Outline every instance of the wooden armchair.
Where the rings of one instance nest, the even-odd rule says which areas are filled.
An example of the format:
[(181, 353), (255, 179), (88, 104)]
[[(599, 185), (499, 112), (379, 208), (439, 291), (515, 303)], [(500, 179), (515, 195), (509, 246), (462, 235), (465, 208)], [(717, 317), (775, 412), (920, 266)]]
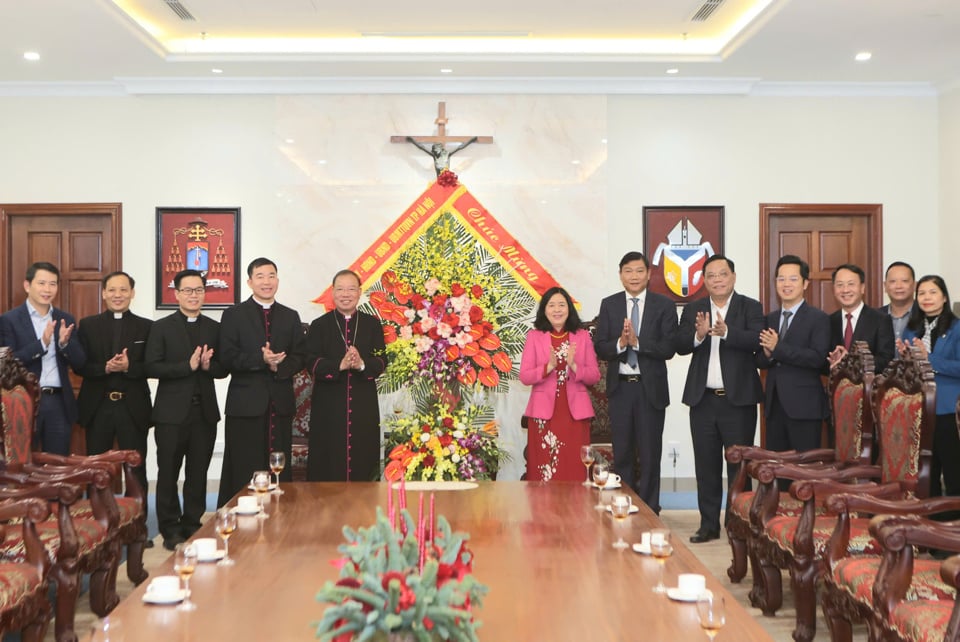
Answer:
[[(800, 516), (774, 516), (770, 506), (764, 506), (758, 515), (762, 532), (752, 553), (761, 569), (757, 577), (761, 584), (756, 593), (765, 615), (776, 611), (782, 603), (781, 569), (789, 570), (796, 608), (795, 640), (809, 641), (816, 632), (816, 583), (838, 559), (851, 555), (878, 555), (880, 544), (868, 534), (869, 519), (848, 512), (830, 513), (831, 504), (826, 504), (829, 515), (816, 509), (836, 493), (857, 493), (883, 499), (925, 498), (929, 491), (929, 462), (934, 420), (935, 385), (930, 364), (915, 353), (910, 358), (893, 361), (875, 381), (872, 399), (875, 414), (878, 458), (876, 466), (861, 466), (823, 474), (787, 464), (762, 464), (758, 475), (763, 483), (772, 486), (775, 478), (795, 479), (789, 493), (804, 504)], [(879, 483), (862, 484), (865, 479)]]
[(874, 518), (870, 525), (870, 532), (883, 546), (882, 558), (871, 586), (872, 609), (868, 620), (871, 640), (897, 642), (960, 642), (960, 608), (957, 604), (957, 588), (960, 581), (960, 555), (956, 555), (942, 562), (917, 558), (916, 549), (921, 547), (960, 552), (960, 522), (938, 522), (916, 516), (894, 516), (885, 515)]
[[(819, 449), (801, 453), (771, 451), (755, 447), (735, 446), (728, 449), (725, 456), (728, 462), (741, 464), (730, 490), (730, 506), (726, 518), (726, 530), (732, 553), (731, 565), (727, 571), (728, 576), (735, 584), (743, 578), (747, 569), (748, 543), (760, 535), (759, 512), (764, 506), (775, 515), (799, 515), (803, 504), (791, 496), (778, 491), (775, 485), (761, 485), (756, 492), (750, 490), (751, 471), (755, 471), (758, 462), (779, 462), (839, 469), (857, 465), (870, 465), (873, 449), (874, 420), (869, 402), (874, 378), (874, 361), (866, 342), (858, 341), (853, 348), (832, 371), (829, 380), (830, 396), (836, 427), (835, 449)], [(756, 603), (762, 602), (755, 595), (758, 585), (758, 566), (753, 562), (754, 591), (751, 598)]]
[[(115, 588), (121, 534), (139, 537), (139, 558), (133, 560), (134, 570), (140, 561), (140, 581), (147, 576), (142, 570), (142, 543), (146, 540), (144, 491), (139, 488), (139, 497), (115, 498), (111, 489), (115, 464), (121, 459), (129, 466), (139, 462), (139, 453), (120, 451), (90, 458), (60, 458), (31, 451), (32, 436), (39, 404), (39, 388), (35, 376), (27, 372), (6, 348), (0, 348), (0, 407), (2, 411), (2, 455), (6, 461), (6, 469), (0, 476), (0, 483), (8, 494), (22, 487), (27, 488), (48, 482), (76, 484), (88, 489), (88, 499), (82, 499), (62, 493), (49, 499), (57, 502), (56, 516), (39, 525), (42, 540), (54, 563), (50, 575), (57, 585), (56, 634), (58, 641), (74, 640), (73, 621), (81, 572), (90, 574), (90, 607), (97, 615), (105, 616), (119, 601)], [(139, 486), (128, 470), (128, 489), (138, 490)], [(125, 523), (121, 529), (119, 503), (124, 506)], [(55, 462), (37, 466), (34, 461)], [(130, 552), (136, 556), (135, 546)]]
[[(0, 637), (11, 631), (20, 631), (23, 642), (36, 642), (43, 639), (51, 614), (51, 608), (47, 597), (50, 562), (45, 549), (38, 535), (36, 524), (47, 519), (50, 513), (50, 507), (46, 501), (35, 497), (16, 500), (11, 499), (0, 501), (0, 544), (5, 549), (19, 548), (23, 551), (22, 561), (0, 560)], [(9, 523), (18, 519), (19, 524)]]

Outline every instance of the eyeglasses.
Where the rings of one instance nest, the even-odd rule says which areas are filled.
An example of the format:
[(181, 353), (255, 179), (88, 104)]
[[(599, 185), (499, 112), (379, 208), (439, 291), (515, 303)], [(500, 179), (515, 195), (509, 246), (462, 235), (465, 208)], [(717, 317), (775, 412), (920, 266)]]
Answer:
[(802, 279), (798, 276), (790, 276), (788, 277), (777, 277), (776, 280), (777, 283), (789, 283), (793, 284), (797, 283)]
[(355, 287), (338, 287), (334, 288), (334, 292), (339, 293), (355, 293), (359, 292), (359, 288)]
[(196, 294), (203, 294), (205, 291), (205, 287), (201, 287), (191, 288), (180, 288), (178, 291), (188, 296)]
[(725, 279), (731, 276), (731, 272), (723, 271), (725, 272), (713, 273), (705, 273), (705, 280)]

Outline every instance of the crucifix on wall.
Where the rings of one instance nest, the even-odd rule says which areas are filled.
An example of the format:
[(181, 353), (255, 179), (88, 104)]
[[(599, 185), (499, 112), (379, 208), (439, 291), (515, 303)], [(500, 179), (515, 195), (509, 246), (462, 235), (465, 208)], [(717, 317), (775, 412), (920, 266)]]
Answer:
[[(489, 144), (493, 142), (493, 136), (448, 136), (445, 131), (448, 120), (445, 113), (445, 102), (441, 101), (438, 105), (438, 115), (435, 121), (437, 128), (437, 134), (432, 136), (413, 136), (395, 135), (389, 140), (393, 143), (410, 143), (431, 156), (434, 160), (435, 170), (438, 177), (444, 170), (448, 170), (450, 157), (474, 143)], [(451, 150), (446, 149), (446, 143), (458, 143), (458, 146)]]

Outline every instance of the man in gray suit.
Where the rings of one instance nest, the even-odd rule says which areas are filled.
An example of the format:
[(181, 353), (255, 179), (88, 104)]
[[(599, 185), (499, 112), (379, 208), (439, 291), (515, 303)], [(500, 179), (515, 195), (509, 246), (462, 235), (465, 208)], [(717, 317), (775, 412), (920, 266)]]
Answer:
[[(675, 343), (678, 354), (692, 354), (682, 400), (690, 409), (689, 417), (694, 453), (700, 523), (699, 529), (689, 538), (693, 544), (719, 539), (724, 450), (732, 445), (753, 445), (757, 421), (757, 405), (762, 399), (763, 392), (754, 357), (760, 349), (759, 336), (765, 325), (762, 308), (758, 301), (735, 292), (736, 275), (733, 261), (722, 255), (712, 255), (702, 266), (708, 296), (685, 305)], [(738, 474), (739, 464), (727, 463), (728, 488)]]

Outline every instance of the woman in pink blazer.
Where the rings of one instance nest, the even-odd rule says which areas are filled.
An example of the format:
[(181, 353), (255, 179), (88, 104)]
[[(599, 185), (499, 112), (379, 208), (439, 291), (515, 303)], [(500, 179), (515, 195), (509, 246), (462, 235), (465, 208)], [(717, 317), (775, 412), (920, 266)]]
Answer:
[(590, 443), (590, 420), (594, 414), (587, 387), (598, 382), (600, 375), (596, 356), (589, 332), (580, 329), (580, 320), (569, 294), (563, 288), (555, 287), (548, 290), (540, 301), (533, 329), (528, 332), (521, 360), (520, 382), (531, 386), (531, 394), (525, 413), (531, 420), (528, 427), (527, 466), (526, 479), (538, 481), (580, 481), (585, 476), (579, 456), (580, 447)]

